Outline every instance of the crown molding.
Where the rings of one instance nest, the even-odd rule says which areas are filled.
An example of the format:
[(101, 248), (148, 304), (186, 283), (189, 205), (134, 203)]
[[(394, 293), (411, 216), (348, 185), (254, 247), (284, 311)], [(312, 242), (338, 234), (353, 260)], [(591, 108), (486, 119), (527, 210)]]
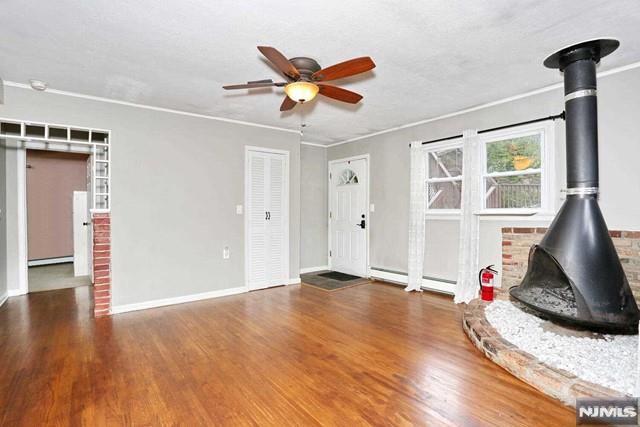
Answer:
[[(195, 113), (179, 110), (166, 108), (143, 104), (129, 102), (108, 98), (89, 95), (79, 93), (48, 88), (44, 93), (47, 93), (102, 102), (155, 111), (186, 116), (191, 117), (224, 122), (273, 130), (291, 133), (300, 134), (299, 130), (285, 128), (244, 121), (231, 119), (215, 116)], [(5, 86), (29, 90), (33, 90), (30, 85), (11, 81), (4, 81)]]
[[(325, 146), (329, 148), (361, 140), (380, 135), (433, 122), (465, 114), (532, 96), (558, 89), (563, 87), (563, 83), (556, 83), (535, 90), (512, 96), (476, 106), (435, 117), (414, 122), (372, 133), (352, 138)], [(623, 66), (614, 68), (603, 72), (597, 73), (598, 78), (609, 76), (640, 67), (640, 61)]]
[[(300, 144), (325, 148), (329, 148), (416, 126), (433, 122), (484, 109), (547, 92), (563, 87), (561, 82), (531, 91), (450, 113), (390, 128), (326, 145), (302, 141)], [(48, 89), (43, 93), (48, 93), (108, 103), (186, 116), (261, 128), (291, 133), (301, 134), (299, 130), (291, 129), (220, 117), (142, 104), (83, 94), (74, 92), (52, 89)], [(640, 67), (640, 61), (614, 68), (597, 74), (598, 78), (609, 76)], [(4, 81), (4, 86), (33, 90), (28, 84), (19, 83), (11, 81)]]
[(328, 145), (304, 141), (301, 141), (300, 143), (301, 145), (305, 145), (322, 148), (328, 148)]

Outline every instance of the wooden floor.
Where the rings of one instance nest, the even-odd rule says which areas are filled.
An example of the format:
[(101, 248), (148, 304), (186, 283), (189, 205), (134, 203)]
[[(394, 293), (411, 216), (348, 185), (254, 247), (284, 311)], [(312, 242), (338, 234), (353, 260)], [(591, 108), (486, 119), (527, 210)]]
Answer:
[(376, 282), (331, 293), (304, 286), (295, 285), (223, 298), (130, 313), (95, 320), (89, 316), (89, 288), (66, 289), (12, 298), (0, 310), (0, 426), (80, 425), (254, 425), (267, 426), (361, 425), (550, 426), (574, 425), (574, 412), (551, 400), (488, 361), (468, 341), (461, 329), (459, 308), (447, 297), (429, 294), (405, 293), (401, 288)]

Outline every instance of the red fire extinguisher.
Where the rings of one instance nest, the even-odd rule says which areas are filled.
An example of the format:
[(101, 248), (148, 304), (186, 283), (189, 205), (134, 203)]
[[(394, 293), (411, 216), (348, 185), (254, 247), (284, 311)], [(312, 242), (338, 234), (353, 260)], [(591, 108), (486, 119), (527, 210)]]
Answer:
[(492, 264), (486, 267), (481, 269), (479, 273), (479, 280), (481, 295), (482, 300), (487, 301), (493, 301), (494, 297), (494, 276), (499, 273), (494, 269)]

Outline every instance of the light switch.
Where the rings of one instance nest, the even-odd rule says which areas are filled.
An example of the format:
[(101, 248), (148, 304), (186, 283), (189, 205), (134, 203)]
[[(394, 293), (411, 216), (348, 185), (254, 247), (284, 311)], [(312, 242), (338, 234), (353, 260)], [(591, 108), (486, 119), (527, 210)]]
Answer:
[(375, 206), (372, 202), (370, 205), (370, 211), (371, 213), (375, 212)]
[(236, 214), (241, 215), (243, 214), (243, 205), (236, 205)]
[(223, 259), (229, 259), (230, 257), (230, 250), (228, 246), (225, 246), (223, 250)]

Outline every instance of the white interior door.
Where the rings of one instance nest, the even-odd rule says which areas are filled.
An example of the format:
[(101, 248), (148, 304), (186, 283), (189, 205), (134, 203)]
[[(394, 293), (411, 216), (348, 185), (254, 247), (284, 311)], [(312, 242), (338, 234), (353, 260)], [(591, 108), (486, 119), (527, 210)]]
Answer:
[(74, 253), (74, 276), (84, 276), (89, 274), (89, 233), (88, 220), (87, 195), (87, 191), (73, 191), (73, 231)]
[(368, 200), (368, 175), (367, 158), (331, 162), (330, 171), (330, 234), (331, 238), (330, 263), (332, 270), (363, 277), (367, 275), (367, 264), (368, 242), (367, 229), (369, 221), (367, 208)]
[(286, 154), (258, 151), (247, 151), (246, 193), (247, 219), (247, 282), (249, 289), (254, 290), (288, 283), (288, 164)]

